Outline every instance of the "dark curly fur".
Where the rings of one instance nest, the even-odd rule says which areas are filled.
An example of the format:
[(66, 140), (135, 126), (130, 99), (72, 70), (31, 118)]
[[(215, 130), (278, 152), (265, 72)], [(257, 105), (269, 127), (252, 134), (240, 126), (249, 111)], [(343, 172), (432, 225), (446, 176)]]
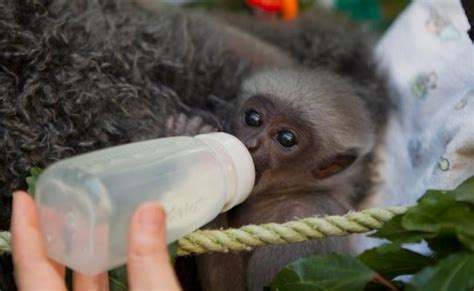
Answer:
[[(174, 10), (148, 11), (126, 1), (100, 0), (0, 0), (0, 229), (5, 230), (9, 227), (12, 190), (26, 188), (25, 181), (31, 167), (36, 166), (43, 168), (57, 160), (85, 152), (124, 143), (163, 136), (166, 115), (176, 111), (189, 111), (191, 107), (222, 114), (215, 100), (232, 101), (236, 97), (242, 78), (248, 74), (251, 64), (233, 51), (228, 49), (223, 41), (221, 27), (207, 17), (187, 14)], [(259, 25), (239, 21), (239, 17), (226, 17), (225, 21), (243, 28), (288, 52), (306, 67), (324, 66), (353, 79), (361, 84), (360, 90), (370, 92), (372, 97), (383, 89), (372, 83), (374, 71), (366, 34), (353, 29), (328, 27), (328, 21), (318, 21), (308, 17), (300, 19), (283, 30), (282, 24), (272, 22)], [(0, 267), (0, 291), (14, 288), (10, 258), (2, 257)], [(375, 101), (375, 113), (385, 115), (386, 106)]]
[[(205, 106), (205, 96), (215, 95), (230, 99), (237, 89), (241, 75), (245, 72), (245, 65), (238, 62), (237, 58), (224, 50), (211, 25), (202, 19), (190, 17), (180, 17), (178, 12), (167, 12), (159, 17), (124, 3), (115, 3), (111, 1), (91, 2), (82, 6), (70, 1), (56, 1), (51, 4), (46, 1), (12, 1), (0, 4), (7, 9), (2, 9), (0, 27), (0, 191), (3, 195), (3, 203), (10, 204), (9, 197), (14, 189), (25, 188), (25, 179), (31, 166), (44, 167), (56, 160), (69, 156), (122, 143), (158, 137), (163, 133), (163, 120), (166, 112), (172, 110), (171, 106), (188, 102), (191, 98), (195, 106)], [(2, 212), (2, 229), (8, 228), (8, 212)]]
[[(192, 99), (194, 106), (206, 106), (204, 97), (214, 95), (227, 99), (234, 95), (247, 66), (225, 50), (213, 27), (205, 20), (194, 17), (183, 17), (177, 12), (162, 13), (160, 17), (126, 3), (111, 1), (42, 1), (0, 0), (0, 8), (0, 226), (2, 230), (8, 229), (11, 205), (11, 194), (14, 189), (26, 189), (25, 180), (32, 166), (44, 167), (57, 160), (81, 153), (128, 142), (159, 137), (163, 135), (164, 118), (168, 112)], [(12, 272), (9, 258), (2, 257), (1, 276)], [(11, 290), (13, 280), (9, 277), (0, 281), (0, 290)]]

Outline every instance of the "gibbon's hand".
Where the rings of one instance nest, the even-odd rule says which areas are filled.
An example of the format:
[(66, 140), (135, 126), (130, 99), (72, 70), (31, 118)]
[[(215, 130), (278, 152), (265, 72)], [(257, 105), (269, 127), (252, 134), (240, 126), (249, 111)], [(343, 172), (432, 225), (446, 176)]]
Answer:
[(203, 134), (220, 131), (217, 128), (205, 122), (203, 118), (199, 116), (188, 117), (183, 113), (179, 113), (174, 115), (169, 116), (166, 121), (166, 136), (194, 136), (199, 134)]

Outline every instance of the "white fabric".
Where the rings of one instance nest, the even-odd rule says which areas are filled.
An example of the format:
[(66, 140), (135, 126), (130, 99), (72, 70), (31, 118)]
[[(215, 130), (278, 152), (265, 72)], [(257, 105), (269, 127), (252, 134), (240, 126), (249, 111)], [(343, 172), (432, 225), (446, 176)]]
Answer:
[(470, 27), (463, 9), (459, 0), (418, 0), (411, 3), (382, 38), (376, 49), (376, 54), (382, 69), (388, 71), (391, 88), (399, 97), (398, 111), (390, 120), (385, 144), (382, 154), (383, 162), (380, 170), (383, 181), (377, 193), (383, 193), (375, 203), (379, 206), (413, 204), (428, 189), (439, 189), (448, 190), (456, 187), (467, 178), (474, 175), (474, 46), (467, 33)]

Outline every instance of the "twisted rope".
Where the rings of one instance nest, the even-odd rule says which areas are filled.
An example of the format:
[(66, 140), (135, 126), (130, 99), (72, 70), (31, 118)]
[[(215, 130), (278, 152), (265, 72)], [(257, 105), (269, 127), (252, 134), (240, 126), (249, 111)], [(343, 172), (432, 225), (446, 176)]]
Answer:
[[(249, 251), (256, 247), (267, 245), (283, 244), (299, 242), (314, 239), (321, 239), (336, 236), (343, 236), (355, 233), (364, 233), (381, 227), (385, 221), (386, 222), (396, 215), (404, 213), (408, 207), (398, 206), (399, 207), (377, 208), (369, 209), (358, 212), (350, 212), (342, 216), (313, 217), (300, 219), (281, 224), (273, 223), (258, 225), (247, 225), (237, 229), (213, 230), (199, 230), (185, 236), (178, 241), (177, 255), (180, 256), (210, 252)], [(10, 232), (0, 232), (0, 254), (11, 252), (10, 243)]]
[(396, 215), (404, 213), (408, 207), (390, 207), (386, 208), (376, 208), (364, 210), (360, 212), (350, 212), (342, 216), (311, 217), (292, 221), (281, 224), (273, 223), (258, 225), (247, 225), (237, 229), (215, 230), (199, 230), (187, 235), (178, 241), (178, 247), (177, 254), (181, 256), (193, 254), (201, 254), (207, 252), (211, 252), (248, 251), (259, 246), (300, 242), (312, 239), (320, 239), (335, 236), (343, 236), (355, 233), (362, 233), (379, 228), (387, 221)]

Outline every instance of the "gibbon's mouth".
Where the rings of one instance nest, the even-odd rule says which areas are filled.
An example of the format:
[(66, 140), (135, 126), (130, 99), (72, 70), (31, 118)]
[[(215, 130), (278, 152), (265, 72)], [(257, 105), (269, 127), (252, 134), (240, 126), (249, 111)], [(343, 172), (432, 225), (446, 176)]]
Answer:
[(254, 161), (255, 175), (255, 185), (257, 185), (261, 178), (265, 170), (263, 165), (260, 165), (262, 164), (255, 161), (260, 161), (255, 159), (254, 158), (252, 155), (252, 160)]
[(254, 187), (258, 185), (259, 182), (262, 175), (262, 173), (261, 172), (256, 170), (255, 173), (255, 178)]

